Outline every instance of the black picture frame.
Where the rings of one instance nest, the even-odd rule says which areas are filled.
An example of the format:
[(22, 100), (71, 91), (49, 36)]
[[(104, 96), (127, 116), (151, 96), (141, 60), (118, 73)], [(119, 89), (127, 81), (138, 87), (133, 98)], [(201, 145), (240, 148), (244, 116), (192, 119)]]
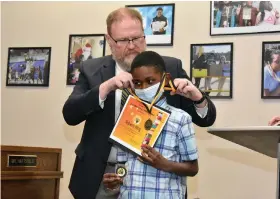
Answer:
[[(175, 17), (174, 19), (175, 11), (175, 3), (167, 3), (165, 4), (153, 4), (131, 5), (126, 5), (125, 7), (133, 8), (139, 11), (142, 16), (143, 20), (143, 24), (144, 32), (146, 36), (146, 40), (147, 46), (173, 46), (174, 34), (174, 27)], [(167, 29), (163, 33), (167, 34), (165, 35), (161, 34), (160, 31), (154, 31), (152, 29), (152, 25), (151, 25), (154, 19), (157, 14), (157, 9), (158, 9), (161, 8), (162, 10), (162, 14), (165, 18), (167, 21)], [(156, 30), (160, 23), (159, 21), (155, 22), (154, 23), (154, 30)], [(162, 20), (161, 23), (163, 22)]]
[(79, 67), (82, 62), (86, 60), (91, 59), (97, 58), (105, 56), (106, 47), (106, 43), (105, 34), (70, 34), (69, 36), (68, 51), (67, 66), (67, 70), (66, 85), (75, 85), (78, 79), (80, 71), (79, 72)]
[[(262, 68), (261, 89), (261, 98), (264, 99), (280, 99), (280, 71), (279, 71), (275, 73), (272, 69), (270, 65), (272, 61), (272, 56), (276, 56), (272, 54), (274, 54), (278, 55), (278, 59), (280, 59), (280, 41), (266, 41), (262, 42)], [(278, 95), (274, 96), (267, 95), (267, 92), (271, 93), (277, 91), (277, 89), (279, 90)], [(276, 85), (276, 88), (270, 90), (269, 86), (270, 87), (275, 87)], [(267, 91), (265, 93), (265, 90), (269, 90)], [(278, 85), (277, 87), (277, 83), (278, 81)]]
[[(243, 6), (242, 3), (247, 1), (232, 1), (230, 2), (233, 6), (235, 8), (230, 10), (234, 13), (236, 17), (230, 18), (230, 21), (234, 21), (229, 23), (229, 26), (235, 26), (233, 27), (221, 27), (223, 23), (219, 20), (219, 24), (217, 24), (217, 19), (222, 19), (216, 16), (222, 16), (219, 14), (219, 8), (223, 5), (221, 5), (223, 1), (210, 1), (210, 36), (239, 35), (255, 34), (274, 33), (280, 33), (280, 18), (277, 19), (277, 25), (266, 26), (268, 25), (263, 26), (264, 22), (258, 23), (260, 25), (256, 25), (248, 26), (251, 24), (256, 24), (261, 18), (261, 14), (258, 10), (258, 7), (261, 1), (253, 1), (251, 11), (248, 6)], [(272, 6), (276, 7), (279, 13), (280, 11), (280, 2), (272, 1)], [(239, 15), (237, 15), (238, 6), (241, 6), (240, 9)], [(245, 14), (249, 12), (251, 14)], [(220, 27), (214, 27), (218, 25)], [(246, 8), (246, 12), (244, 11)], [(246, 20), (243, 19), (246, 18)]]
[(8, 50), (7, 68), (6, 77), (6, 86), (20, 86), (41, 87), (48, 87), (49, 85), (50, 68), (51, 56), (51, 47), (9, 47)]
[[(199, 44), (190, 44), (190, 76), (191, 80), (196, 87), (207, 94), (210, 98), (217, 99), (232, 99), (233, 80), (232, 82), (233, 72), (233, 43), (201, 43)], [(222, 59), (226, 61), (225, 63), (220, 63)], [(201, 86), (201, 79), (204, 83), (204, 86)], [(221, 90), (226, 86), (228, 90)]]

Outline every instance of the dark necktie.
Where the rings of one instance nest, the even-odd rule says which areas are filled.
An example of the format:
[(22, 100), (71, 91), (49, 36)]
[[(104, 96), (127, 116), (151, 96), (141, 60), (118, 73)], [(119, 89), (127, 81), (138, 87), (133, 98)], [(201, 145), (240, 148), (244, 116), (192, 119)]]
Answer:
[(129, 89), (123, 89), (122, 91), (121, 102), (120, 111), (121, 111), (127, 99), (130, 94), (128, 90)]

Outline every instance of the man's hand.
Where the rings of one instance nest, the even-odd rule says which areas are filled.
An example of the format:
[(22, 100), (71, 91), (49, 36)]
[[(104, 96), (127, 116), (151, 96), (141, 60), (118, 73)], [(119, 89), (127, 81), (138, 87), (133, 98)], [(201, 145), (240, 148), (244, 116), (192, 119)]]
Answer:
[(201, 99), (203, 97), (201, 92), (199, 91), (197, 87), (192, 84), (192, 82), (186, 79), (181, 78), (178, 78), (174, 79), (174, 84), (177, 88), (176, 92), (172, 92), (169, 94), (173, 95), (178, 94), (187, 98), (191, 99), (193, 101), (197, 101)]
[(275, 125), (276, 123), (280, 122), (280, 116), (276, 116), (274, 117), (269, 121), (268, 125), (271, 126)]
[(113, 173), (105, 173), (103, 176), (103, 183), (105, 188), (113, 190), (117, 189), (122, 183), (122, 178), (120, 178), (117, 174)]
[(131, 88), (133, 89), (134, 87), (134, 85), (132, 81), (132, 76), (130, 73), (126, 72), (121, 72), (121, 73), (102, 83), (99, 88), (99, 94), (101, 99), (104, 100), (110, 92), (116, 90), (116, 89)]
[(139, 160), (152, 166), (155, 168), (165, 171), (169, 168), (169, 161), (165, 158), (158, 152), (155, 149), (148, 145), (143, 145), (142, 148), (142, 157), (137, 158), (139, 159)]

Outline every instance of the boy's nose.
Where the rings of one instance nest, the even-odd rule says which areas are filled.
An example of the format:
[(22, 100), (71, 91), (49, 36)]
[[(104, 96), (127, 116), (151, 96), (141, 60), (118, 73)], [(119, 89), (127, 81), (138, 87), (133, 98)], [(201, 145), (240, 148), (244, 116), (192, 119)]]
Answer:
[(144, 83), (143, 82), (142, 87), (141, 89), (145, 89), (149, 87), (150, 86), (146, 83)]

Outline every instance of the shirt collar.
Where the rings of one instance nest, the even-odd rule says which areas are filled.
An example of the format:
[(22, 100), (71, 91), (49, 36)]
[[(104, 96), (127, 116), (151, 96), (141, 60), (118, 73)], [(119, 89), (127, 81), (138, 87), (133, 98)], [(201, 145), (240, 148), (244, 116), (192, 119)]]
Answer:
[(164, 97), (155, 104), (160, 107), (165, 109), (166, 107), (167, 109), (167, 105), (168, 106), (166, 97)]
[(116, 74), (117, 74), (121, 72), (125, 72), (125, 71), (118, 63), (117, 61), (116, 63)]

